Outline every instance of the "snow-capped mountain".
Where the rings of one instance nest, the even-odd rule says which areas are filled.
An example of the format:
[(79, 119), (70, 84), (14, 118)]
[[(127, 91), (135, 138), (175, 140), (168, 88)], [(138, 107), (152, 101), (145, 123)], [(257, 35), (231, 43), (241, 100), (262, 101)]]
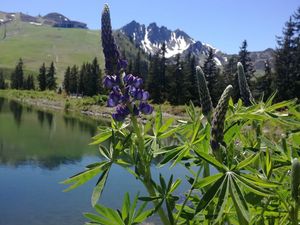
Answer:
[(223, 65), (226, 61), (226, 57), (217, 49), (213, 47), (208, 44), (203, 43), (199, 41), (196, 41), (183, 31), (178, 29), (173, 31), (164, 26), (159, 27), (156, 23), (150, 23), (147, 27), (143, 24), (139, 24), (137, 21), (133, 21), (123, 27), (119, 30), (128, 37), (138, 46), (142, 48), (145, 52), (149, 54), (156, 54), (165, 42), (166, 46), (166, 57), (169, 58), (173, 57), (178, 54), (185, 56), (188, 54), (192, 54), (196, 56), (200, 61), (207, 55), (209, 48), (213, 49), (216, 56), (215, 59), (217, 65)]

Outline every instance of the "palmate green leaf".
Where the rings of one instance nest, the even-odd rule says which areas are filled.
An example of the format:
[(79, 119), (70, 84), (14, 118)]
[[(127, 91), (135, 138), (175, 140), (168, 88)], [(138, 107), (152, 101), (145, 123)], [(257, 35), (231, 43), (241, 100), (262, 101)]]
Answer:
[(122, 220), (121, 216), (117, 211), (99, 204), (94, 207), (96, 211), (105, 221), (109, 221), (111, 223), (106, 223), (102, 225), (112, 225), (110, 224), (119, 225), (125, 225), (124, 221)]
[(284, 101), (277, 103), (271, 105), (265, 109), (267, 112), (271, 112), (285, 107), (291, 106), (295, 104), (295, 100), (287, 100), (289, 101)]
[(221, 178), (221, 177), (225, 175), (223, 173), (219, 173), (203, 178), (199, 179), (195, 184), (193, 188), (198, 189), (205, 187), (210, 184)]
[(249, 219), (250, 221), (247, 204), (245, 199), (240, 189), (236, 183), (232, 175), (229, 175), (229, 189), (230, 195), (233, 201), (237, 214), (240, 224), (246, 225), (249, 224)]
[(64, 184), (72, 184), (71, 186), (64, 190), (64, 192), (66, 192), (76, 188), (81, 185), (85, 183), (97, 175), (107, 167), (110, 163), (111, 162), (102, 162), (97, 164), (91, 164), (90, 167), (92, 168), (88, 168), (88, 169), (73, 176), (67, 179), (62, 182)]
[(239, 170), (244, 169), (244, 168), (252, 163), (253, 163), (259, 158), (260, 154), (261, 153), (255, 153), (257, 154), (253, 154), (244, 160), (240, 162), (235, 166), (234, 170)]
[(130, 193), (126, 192), (123, 200), (123, 203), (121, 212), (122, 218), (126, 218), (127, 216), (130, 212), (130, 204), (131, 206), (129, 194)]
[(224, 175), (216, 181), (205, 193), (202, 197), (197, 206), (195, 211), (195, 215), (201, 211), (201, 210), (205, 209), (208, 205), (214, 198), (217, 194), (222, 185), (222, 184), (226, 177), (226, 175)]
[(218, 224), (217, 223), (221, 218), (223, 214), (225, 206), (226, 206), (228, 198), (229, 192), (229, 186), (228, 177), (227, 175), (222, 185), (222, 189), (220, 191), (218, 199), (218, 202), (214, 211), (214, 214), (218, 216), (217, 217), (215, 220), (214, 224)]
[(206, 153), (202, 152), (198, 149), (195, 149), (195, 153), (201, 158), (206, 161), (210, 164), (218, 169), (218, 170), (223, 171), (228, 171), (228, 168), (224, 165), (222, 164), (213, 157), (210, 155)]
[(168, 120), (164, 122), (162, 126), (159, 128), (158, 133), (158, 137), (160, 133), (161, 134), (165, 132), (172, 124), (174, 122), (174, 118), (169, 118)]
[(249, 190), (258, 195), (259, 195), (263, 196), (268, 197), (274, 194), (270, 191), (254, 183), (250, 180), (243, 177), (237, 174), (235, 174), (236, 179), (242, 184)]
[(93, 136), (94, 141), (88, 145), (97, 145), (105, 141), (111, 137), (112, 136), (112, 132), (111, 130), (107, 130), (107, 131), (102, 132), (94, 137)]
[(243, 177), (245, 179), (250, 180), (248, 181), (263, 188), (279, 188), (277, 187), (282, 184), (279, 183), (271, 182), (267, 180), (262, 179), (254, 175), (248, 174), (240, 174), (239, 176)]
[(111, 168), (109, 168), (104, 171), (103, 172), (98, 181), (95, 188), (94, 187), (91, 199), (92, 204), (93, 208), (95, 206), (103, 191), (103, 189), (105, 185), (110, 169)]

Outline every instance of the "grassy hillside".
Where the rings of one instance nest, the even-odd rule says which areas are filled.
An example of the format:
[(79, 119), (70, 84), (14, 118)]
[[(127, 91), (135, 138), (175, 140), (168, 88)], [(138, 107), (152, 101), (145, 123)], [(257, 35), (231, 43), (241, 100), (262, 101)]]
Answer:
[[(22, 23), (17, 17), (16, 20), (6, 24), (6, 29), (4, 25), (0, 25), (0, 66), (8, 76), (10, 71), (14, 68), (20, 56), (23, 59), (26, 73), (32, 72), (36, 75), (40, 66), (45, 62), (47, 67), (53, 61), (57, 70), (58, 81), (61, 82), (66, 68), (75, 64), (79, 66), (84, 62), (91, 61), (94, 57), (98, 57), (101, 69), (104, 65), (104, 56), (103, 56), (100, 36), (100, 32), (94, 30), (76, 29), (56, 28), (44, 25), (38, 26), (23, 22)], [(132, 57), (136, 55), (137, 51), (136, 47), (122, 34), (118, 32), (116, 36), (122, 51), (125, 50), (127, 56)], [(6, 30), (6, 36), (4, 39), (5, 28)]]
[[(13, 68), (20, 57), (23, 59), (25, 65), (25, 69), (35, 71), (37, 71), (44, 61), (47, 65), (52, 61), (54, 62), (57, 69), (57, 74), (59, 78), (61, 78), (66, 67), (75, 64), (79, 65), (86, 61), (91, 61), (96, 55), (99, 59), (100, 65), (103, 66), (103, 56), (100, 47), (100, 32), (80, 29), (62, 29), (45, 26), (38, 26), (16, 21), (13, 22), (6, 25), (6, 38), (1, 40), (0, 41), (0, 47), (1, 51), (0, 58), (0, 68)], [(2, 25), (0, 28), (0, 35), (3, 37), (5, 27)]]

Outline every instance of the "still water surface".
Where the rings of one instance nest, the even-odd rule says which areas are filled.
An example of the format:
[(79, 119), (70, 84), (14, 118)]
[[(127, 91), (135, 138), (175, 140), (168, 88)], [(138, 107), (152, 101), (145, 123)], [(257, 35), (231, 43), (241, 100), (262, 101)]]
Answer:
[[(97, 133), (97, 127), (100, 123), (84, 117), (77, 117), (59, 112), (49, 112), (22, 105), (16, 102), (0, 98), (0, 225), (82, 225), (87, 220), (82, 216), (82, 212), (94, 212), (89, 202), (96, 179), (70, 192), (64, 193), (65, 185), (59, 184), (62, 180), (83, 170), (85, 165), (96, 162), (101, 160), (97, 154), (97, 146), (87, 146), (92, 136)], [(111, 172), (102, 196), (100, 203), (113, 208), (120, 208), (124, 193), (129, 192), (132, 196), (139, 191), (145, 195), (144, 188), (128, 173), (122, 167), (114, 166)], [(172, 170), (176, 177), (184, 177), (184, 171), (180, 168), (176, 168)], [(159, 170), (165, 176), (170, 177), (170, 170), (166, 167)], [(189, 187), (183, 184), (177, 192), (181, 193)], [(157, 168), (153, 167), (153, 173), (158, 176)]]

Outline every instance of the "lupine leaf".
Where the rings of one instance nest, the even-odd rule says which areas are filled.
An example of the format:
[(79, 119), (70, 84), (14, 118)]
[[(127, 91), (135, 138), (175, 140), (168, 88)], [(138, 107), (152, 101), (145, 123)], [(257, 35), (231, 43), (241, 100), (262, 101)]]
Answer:
[(104, 187), (109, 173), (110, 169), (106, 169), (102, 174), (99, 179), (96, 185), (96, 186), (93, 191), (91, 199), (92, 205), (93, 206), (95, 206), (102, 193)]

